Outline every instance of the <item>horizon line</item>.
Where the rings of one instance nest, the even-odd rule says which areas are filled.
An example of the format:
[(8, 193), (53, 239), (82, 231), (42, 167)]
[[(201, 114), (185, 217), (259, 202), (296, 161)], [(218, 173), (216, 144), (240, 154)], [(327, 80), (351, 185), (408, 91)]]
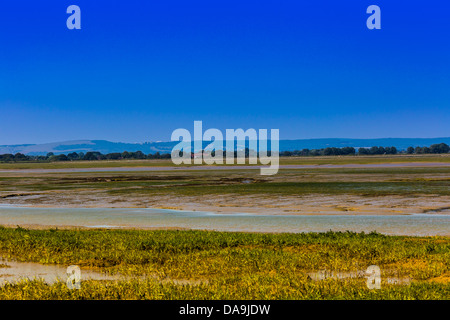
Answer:
[[(104, 141), (112, 143), (137, 144), (154, 143), (162, 143), (179, 142), (178, 140), (170, 141), (171, 140), (163, 141), (161, 140), (155, 141), (131, 142), (115, 141), (103, 139), (73, 139), (71, 140), (64, 140), (48, 142), (32, 143), (3, 144), (0, 144), (1, 147), (13, 146), (36, 145), (60, 143), (84, 141), (88, 142), (93, 141)], [(370, 140), (393, 139), (450, 139), (450, 136), (443, 136), (439, 137), (389, 137), (367, 138), (347, 138), (343, 137), (335, 138), (306, 138), (284, 139), (278, 139), (281, 141), (287, 141), (310, 140)], [(205, 141), (203, 140), (191, 140), (194, 141)]]

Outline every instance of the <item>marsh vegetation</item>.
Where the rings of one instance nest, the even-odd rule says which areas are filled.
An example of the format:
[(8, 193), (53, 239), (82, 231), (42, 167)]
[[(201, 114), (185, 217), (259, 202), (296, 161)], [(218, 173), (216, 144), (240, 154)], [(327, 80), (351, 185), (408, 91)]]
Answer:
[[(129, 230), (29, 230), (22, 228), (2, 228), (0, 230), (0, 252), (3, 257), (20, 261), (32, 261), (44, 264), (79, 265), (82, 270), (94, 270), (107, 274), (120, 274), (132, 277), (122, 281), (82, 281), (81, 290), (69, 290), (63, 281), (52, 284), (37, 280), (8, 284), (0, 288), (0, 298), (5, 299), (448, 299), (450, 295), (450, 242), (449, 238), (429, 237), (396, 237), (373, 233), (337, 232), (293, 234), (234, 233), (226, 232), (161, 230), (157, 231)], [(308, 274), (321, 270), (345, 272), (360, 272), (370, 265), (378, 265), (382, 271), (382, 288), (378, 290), (368, 289), (365, 278), (331, 278), (315, 282)], [(412, 279), (407, 285), (393, 284), (386, 281), (389, 277)]]

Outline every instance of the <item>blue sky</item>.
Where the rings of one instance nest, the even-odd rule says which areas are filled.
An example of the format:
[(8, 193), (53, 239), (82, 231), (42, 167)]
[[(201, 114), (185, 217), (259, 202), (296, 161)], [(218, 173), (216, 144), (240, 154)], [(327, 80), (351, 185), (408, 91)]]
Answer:
[[(173, 130), (179, 128), (193, 129), (193, 120), (203, 120), (203, 128), (253, 128), (280, 129), (280, 139), (325, 138), (437, 137), (450, 136), (450, 4), (446, 1), (347, 0), (333, 1), (242, 0), (86, 1), (82, 0), (34, 1), (18, 1), (3, 2), (0, 11), (0, 144), (39, 143), (80, 139), (101, 139), (126, 142), (168, 141)], [(368, 30), (366, 26), (366, 9), (371, 3), (381, 7), (381, 30)], [(66, 8), (73, 3), (81, 8), (81, 30), (68, 30), (66, 26)]]

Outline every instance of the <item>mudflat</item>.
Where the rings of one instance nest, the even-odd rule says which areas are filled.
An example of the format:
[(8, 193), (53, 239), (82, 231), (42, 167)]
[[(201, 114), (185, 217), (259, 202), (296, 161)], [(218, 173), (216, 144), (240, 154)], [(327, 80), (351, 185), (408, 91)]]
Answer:
[(245, 166), (205, 166), (185, 168), (160, 166), (146, 167), (87, 168), (31, 169), (0, 170), (0, 204), (21, 205), (44, 207), (157, 208), (226, 213), (285, 214), (317, 215), (326, 214), (371, 215), (375, 214), (386, 215), (422, 213), (450, 214), (450, 163), (417, 161), (411, 162), (396, 162), (405, 158), (392, 156), (393, 160), (376, 158), (376, 163), (327, 163), (318, 158), (314, 164), (295, 164), (283, 165), (276, 176), (260, 176), (258, 168)]

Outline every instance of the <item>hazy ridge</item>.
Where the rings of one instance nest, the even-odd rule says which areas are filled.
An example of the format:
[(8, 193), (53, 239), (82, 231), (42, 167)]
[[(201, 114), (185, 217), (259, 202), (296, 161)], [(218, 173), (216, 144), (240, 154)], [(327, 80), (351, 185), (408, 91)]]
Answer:
[[(162, 153), (169, 153), (178, 142), (156, 142), (134, 143), (114, 142), (103, 140), (75, 140), (40, 144), (0, 145), (0, 154), (12, 153), (10, 154), (22, 153), (28, 155), (45, 155), (49, 152), (56, 154), (65, 154), (73, 152), (81, 152), (98, 151), (104, 154), (118, 152), (128, 151), (130, 152), (141, 151), (146, 154), (159, 152)], [(450, 137), (445, 137), (441, 138), (390, 138), (368, 139), (347, 139), (343, 138), (315, 139), (280, 140), (280, 151), (289, 151), (305, 149), (317, 149), (329, 147), (345, 147), (347, 146), (357, 148), (362, 147), (381, 146), (385, 147), (394, 146), (399, 150), (403, 150), (410, 146), (428, 146), (442, 142), (450, 145)]]

